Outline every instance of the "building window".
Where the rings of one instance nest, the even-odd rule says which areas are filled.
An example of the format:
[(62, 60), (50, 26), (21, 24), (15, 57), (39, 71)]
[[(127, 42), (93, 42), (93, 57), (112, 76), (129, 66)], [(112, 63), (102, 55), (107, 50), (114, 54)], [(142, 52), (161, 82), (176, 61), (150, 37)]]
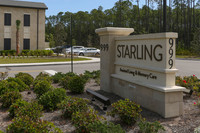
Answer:
[(30, 26), (30, 15), (26, 14), (24, 14), (24, 26)]
[(4, 25), (7, 26), (11, 26), (11, 14), (9, 13), (5, 13), (4, 16)]
[(9, 38), (5, 38), (4, 41), (4, 50), (11, 50), (11, 39)]
[(23, 44), (24, 42), (23, 49), (26, 50), (30, 50), (30, 39), (24, 39)]

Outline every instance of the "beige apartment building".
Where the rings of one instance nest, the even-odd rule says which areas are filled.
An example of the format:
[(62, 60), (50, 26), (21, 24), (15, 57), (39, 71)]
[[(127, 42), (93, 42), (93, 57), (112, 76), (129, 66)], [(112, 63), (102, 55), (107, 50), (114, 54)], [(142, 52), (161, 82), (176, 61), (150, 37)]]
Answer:
[(19, 30), (20, 46), (20, 51), (26, 49), (33, 50), (40, 49), (44, 49), (45, 47), (45, 10), (48, 9), (46, 5), (44, 3), (32, 2), (19, 1), (9, 0), (0, 0), (0, 50), (16, 50), (16, 30), (17, 32), (16, 25), (16, 20), (20, 20), (21, 22)]

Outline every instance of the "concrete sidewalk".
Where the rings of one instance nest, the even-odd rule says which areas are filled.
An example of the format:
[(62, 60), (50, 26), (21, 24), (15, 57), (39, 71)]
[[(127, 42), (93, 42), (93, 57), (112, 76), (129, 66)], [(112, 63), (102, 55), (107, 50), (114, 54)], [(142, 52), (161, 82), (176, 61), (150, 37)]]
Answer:
[[(66, 61), (68, 62), (52, 62), (38, 63), (27, 63), (13, 64), (0, 64), (0, 67), (16, 67), (31, 66), (40, 66), (55, 65), (71, 65), (71, 61)], [(87, 57), (83, 57), (86, 58), (90, 59), (92, 60), (77, 61), (73, 61), (73, 64), (83, 64), (94, 63), (98, 63), (100, 62), (100, 58)]]

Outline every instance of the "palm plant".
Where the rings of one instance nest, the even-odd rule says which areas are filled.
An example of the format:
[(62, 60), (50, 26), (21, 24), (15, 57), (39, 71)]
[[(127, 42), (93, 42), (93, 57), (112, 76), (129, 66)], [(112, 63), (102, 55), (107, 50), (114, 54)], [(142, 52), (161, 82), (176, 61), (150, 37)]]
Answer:
[(16, 20), (16, 30), (17, 28), (16, 35), (16, 55), (20, 54), (19, 53), (19, 46), (20, 48), (19, 41), (19, 33), (20, 25), (21, 21), (20, 20)]

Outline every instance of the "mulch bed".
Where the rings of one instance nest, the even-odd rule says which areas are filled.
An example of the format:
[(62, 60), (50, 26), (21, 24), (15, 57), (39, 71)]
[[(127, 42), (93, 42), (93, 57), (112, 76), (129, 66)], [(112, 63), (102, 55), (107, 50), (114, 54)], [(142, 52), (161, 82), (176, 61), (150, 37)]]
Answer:
[[(165, 119), (155, 113), (150, 111), (143, 108), (142, 109), (142, 116), (148, 121), (154, 122), (155, 121), (160, 121), (163, 126), (165, 127), (166, 131), (163, 132), (168, 133), (190, 133), (194, 132), (194, 128), (200, 126), (200, 109), (196, 106), (194, 106), (194, 102), (196, 101), (197, 97), (193, 96), (189, 97), (185, 96), (184, 99), (184, 113), (182, 116), (174, 118)], [(46, 120), (52, 122), (64, 132), (67, 133), (71, 133), (75, 132), (75, 128), (72, 123), (70, 119), (64, 119), (62, 116), (62, 112), (59, 110), (57, 110), (53, 112), (44, 112), (42, 117), (41, 118), (41, 119)], [(103, 110), (103, 105), (100, 101), (95, 101), (90, 103), (91, 106), (99, 112), (99, 114), (104, 116), (107, 120), (121, 125), (123, 129), (125, 129), (127, 133), (137, 133), (139, 129), (137, 125), (128, 126), (122, 123), (119, 119), (120, 118), (114, 118), (106, 115), (106, 111)], [(85, 89), (89, 88), (105, 96), (110, 98), (111, 102), (112, 103), (117, 101), (122, 98), (116, 95), (102, 91), (100, 90), (100, 86), (98, 86), (92, 79), (90, 82), (86, 84)], [(8, 114), (9, 114), (7, 109), (0, 109), (0, 130), (5, 131), (7, 127), (12, 121)], [(36, 96), (33, 91), (23, 91), (25, 92), (21, 92), (23, 99), (30, 102), (32, 100), (36, 99)], [(69, 95), (73, 97), (80, 97), (82, 98), (91, 99), (91, 96), (85, 93), (84, 94), (76, 95), (72, 94), (69, 92), (66, 94)], [(111, 111), (111, 106), (109, 106), (107, 110), (107, 111)], [(60, 87), (56, 84), (52, 85), (55, 87)]]

